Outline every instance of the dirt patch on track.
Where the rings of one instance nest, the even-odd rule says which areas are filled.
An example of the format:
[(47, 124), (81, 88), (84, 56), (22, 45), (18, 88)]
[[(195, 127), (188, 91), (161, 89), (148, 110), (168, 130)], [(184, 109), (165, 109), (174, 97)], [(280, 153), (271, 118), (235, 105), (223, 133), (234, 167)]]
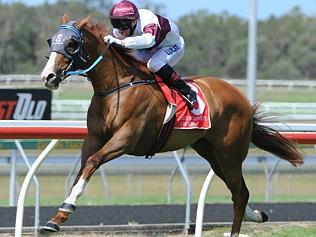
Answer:
[[(298, 229), (299, 231), (295, 233), (295, 237), (299, 237), (312, 236), (307, 234), (316, 232), (316, 222), (292, 222), (290, 223), (271, 223), (255, 224), (245, 223), (243, 224), (241, 233), (246, 234), (250, 236), (262, 237), (277, 236), (283, 236), (285, 230), (294, 229)], [(176, 237), (183, 237), (185, 234), (165, 233), (138, 234), (134, 233), (114, 234), (102, 232), (79, 232), (73, 233), (69, 232), (65, 233), (60, 232), (60, 233), (52, 235), (54, 237), (80, 237), (84, 236), (89, 237), (99, 237), (103, 236), (120, 237), (144, 237), (153, 236)], [(214, 227), (212, 230), (204, 231), (203, 234), (204, 237), (222, 237), (224, 233), (229, 232), (231, 226), (226, 226), (222, 227)], [(12, 234), (1, 234), (1, 237), (10, 237), (15, 236)], [(34, 236), (34, 234), (25, 234), (22, 236)]]

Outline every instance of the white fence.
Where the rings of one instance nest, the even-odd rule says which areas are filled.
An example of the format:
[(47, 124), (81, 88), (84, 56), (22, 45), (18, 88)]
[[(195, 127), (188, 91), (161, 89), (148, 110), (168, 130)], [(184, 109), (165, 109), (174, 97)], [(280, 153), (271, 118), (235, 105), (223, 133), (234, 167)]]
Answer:
[[(34, 129), (42, 132), (44, 129), (46, 136), (55, 136), (55, 130), (59, 130), (61, 127), (64, 131), (59, 135), (63, 138), (78, 138), (78, 133), (77, 128), (81, 129), (80, 136), (86, 135), (86, 130), (82, 130), (85, 124), (83, 121), (68, 122), (58, 121), (5, 121), (5, 120), (0, 123), (1, 128), (12, 134), (11, 138), (13, 139), (22, 134), (22, 136), (28, 135), (33, 138), (33, 136), (37, 136), (39, 135), (34, 133)], [(29, 169), (21, 188), (18, 200), (16, 215), (15, 236), (17, 237), (21, 237), (22, 233), (25, 199), (30, 183), (40, 165), (57, 143), (59, 139), (53, 139), (36, 159), (32, 166), (28, 165)], [(182, 158), (178, 157), (177, 153), (173, 152), (174, 156), (185, 181), (186, 186), (187, 200), (185, 222), (185, 233), (187, 236), (190, 228), (190, 211), (192, 191), (188, 173)], [(198, 205), (196, 217), (196, 229), (195, 236), (201, 236), (202, 230), (204, 207), (206, 194), (211, 181), (214, 176), (214, 172), (210, 170), (209, 174), (204, 182)], [(39, 185), (37, 185), (37, 199), (35, 213), (35, 236), (37, 236), (39, 227)], [(247, 207), (245, 215), (245, 220), (248, 220), (257, 222), (257, 211), (254, 211)], [(304, 130), (315, 130), (315, 125), (296, 124)], [(27, 161), (27, 158), (23, 149), (19, 142), (16, 140), (17, 147)], [(311, 139), (315, 142), (315, 133), (306, 132), (304, 135), (310, 134), (314, 136)], [(26, 130), (22, 131), (21, 128), (27, 128), (33, 133), (27, 134)], [(277, 162), (272, 170), (273, 172), (279, 163)], [(18, 135), (16, 132), (16, 127), (20, 128)], [(279, 124), (272, 124), (269, 126), (279, 126)], [(6, 129), (11, 128), (11, 133)], [(285, 127), (286, 130), (292, 127)], [(14, 185), (15, 181), (10, 182)], [(300, 142), (297, 136), (296, 140)], [(15, 173), (12, 177), (16, 177)], [(26, 161), (27, 165), (30, 162)], [(274, 174), (271, 172), (270, 176)], [(13, 164), (14, 167), (17, 164)], [(51, 129), (53, 126), (54, 130)]]
[[(282, 117), (283, 120), (290, 121), (295, 120), (316, 121), (316, 103), (283, 103), (285, 102), (277, 103), (270, 102), (268, 103), (262, 103), (262, 108), (265, 112), (274, 113)], [(87, 111), (90, 101), (88, 100), (61, 100), (53, 100), (52, 109), (52, 119), (57, 120), (71, 119), (72, 120), (85, 120)], [(3, 88), (36, 87), (43, 86), (42, 82), (39, 75), (27, 74), (24, 75), (20, 74), (10, 74), (8, 75), (0, 75), (0, 87)], [(272, 80), (262, 80), (258, 79), (256, 83), (258, 87), (266, 87), (271, 89), (275, 87), (281, 87), (286, 88), (289, 90), (300, 88), (312, 91), (316, 90), (316, 80), (282, 80), (278, 79)], [(224, 79), (228, 82), (239, 87), (245, 87), (248, 81), (244, 79)], [(89, 84), (90, 82), (85, 79), (73, 76), (67, 83), (73, 83), (81, 85)], [(57, 94), (61, 93), (61, 90), (57, 90)], [(59, 97), (56, 94), (54, 98)]]
[[(316, 90), (316, 80), (306, 80), (302, 79), (292, 80), (282, 79), (284, 80), (278, 79), (266, 80), (260, 79), (256, 79), (256, 85), (270, 88), (277, 87), (284, 87), (290, 90), (294, 88), (306, 88), (309, 90)], [(24, 86), (29, 86), (31, 87), (42, 83), (41, 78), (40, 80), (40, 75), (36, 74), (10, 74), (6, 75), (0, 75), (0, 85), (9, 87), (13, 86), (16, 87), (17, 85), (21, 87)], [(224, 80), (236, 86), (243, 87), (247, 85), (247, 79), (224, 79)], [(79, 84), (89, 83), (87, 80), (73, 76), (69, 81), (72, 83), (81, 83)]]
[[(316, 120), (316, 103), (274, 103), (268, 102), (270, 103), (262, 103), (262, 107), (263, 111), (275, 114), (280, 116), (282, 120)], [(52, 101), (52, 120), (82, 120), (86, 119), (87, 111), (91, 100), (63, 100), (59, 99)]]
[[(43, 83), (41, 79), (39, 74), (9, 74), (7, 75), (3, 74), (1, 75), (0, 76), (0, 85), (3, 87), (11, 88), (24, 87), (34, 87), (43, 86)], [(85, 83), (89, 84), (89, 81), (80, 77), (73, 76), (69, 81), (72, 82), (83, 84)]]
[[(267, 87), (270, 89), (274, 87), (283, 87), (289, 89), (287, 90), (291, 90), (295, 88), (306, 88), (309, 90), (315, 90), (316, 88), (316, 80), (289, 80), (285, 79), (283, 80), (279, 79), (267, 80), (257, 79), (256, 82), (256, 86)], [(243, 79), (224, 79), (228, 82), (236, 86), (241, 87), (245, 87), (247, 84), (247, 80)]]
[(59, 99), (57, 100), (52, 100), (52, 120), (85, 120), (87, 114), (88, 108), (90, 104), (90, 100), (63, 100)]

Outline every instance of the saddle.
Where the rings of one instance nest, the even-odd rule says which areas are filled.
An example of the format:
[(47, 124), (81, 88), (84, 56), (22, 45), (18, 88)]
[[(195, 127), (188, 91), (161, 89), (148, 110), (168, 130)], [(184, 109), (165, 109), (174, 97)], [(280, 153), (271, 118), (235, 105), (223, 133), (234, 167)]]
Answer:
[(188, 83), (192, 90), (194, 90), (197, 94), (197, 98), (198, 102), (192, 110), (189, 109), (186, 103), (187, 103), (180, 94), (177, 90), (170, 88), (164, 83), (160, 77), (156, 76), (155, 79), (168, 103), (168, 107), (166, 113), (164, 121), (169, 121), (174, 115), (176, 119), (174, 129), (209, 129), (211, 126), (208, 104), (206, 102), (205, 96), (197, 84), (196, 84), (190, 79), (183, 79)]
[(192, 80), (188, 79), (187, 82), (190, 86), (197, 94), (198, 106), (195, 106), (191, 111), (188, 107), (186, 103), (187, 103), (177, 90), (171, 88), (166, 85), (159, 76), (155, 75), (155, 79), (165, 98), (168, 103), (164, 120), (163, 125), (157, 138), (155, 143), (147, 153), (146, 158), (152, 156), (164, 147), (167, 142), (171, 132), (174, 129), (207, 129), (211, 128), (211, 124), (208, 105), (206, 101), (205, 97), (198, 85), (194, 84)]

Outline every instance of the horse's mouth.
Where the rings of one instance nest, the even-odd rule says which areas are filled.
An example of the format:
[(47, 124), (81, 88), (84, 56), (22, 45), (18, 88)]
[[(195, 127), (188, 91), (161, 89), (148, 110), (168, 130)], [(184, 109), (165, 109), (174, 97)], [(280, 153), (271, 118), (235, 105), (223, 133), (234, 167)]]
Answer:
[(59, 84), (62, 80), (63, 79), (59, 76), (54, 75), (56, 74), (50, 74), (45, 81), (45, 87), (51, 90), (55, 90), (59, 88)]

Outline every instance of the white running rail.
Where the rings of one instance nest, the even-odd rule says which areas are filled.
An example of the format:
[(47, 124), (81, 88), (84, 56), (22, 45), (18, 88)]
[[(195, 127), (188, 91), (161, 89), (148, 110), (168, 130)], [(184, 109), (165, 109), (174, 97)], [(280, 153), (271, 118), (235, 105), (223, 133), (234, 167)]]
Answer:
[[(276, 115), (280, 115), (281, 119), (286, 120), (316, 120), (316, 103), (278, 103), (271, 102), (267, 103), (262, 103), (262, 111), (270, 113), (275, 113)], [(85, 120), (89, 105), (90, 105), (90, 100), (68, 100), (58, 99), (56, 100), (52, 100), (52, 119), (55, 120), (71, 119), (76, 120)]]

